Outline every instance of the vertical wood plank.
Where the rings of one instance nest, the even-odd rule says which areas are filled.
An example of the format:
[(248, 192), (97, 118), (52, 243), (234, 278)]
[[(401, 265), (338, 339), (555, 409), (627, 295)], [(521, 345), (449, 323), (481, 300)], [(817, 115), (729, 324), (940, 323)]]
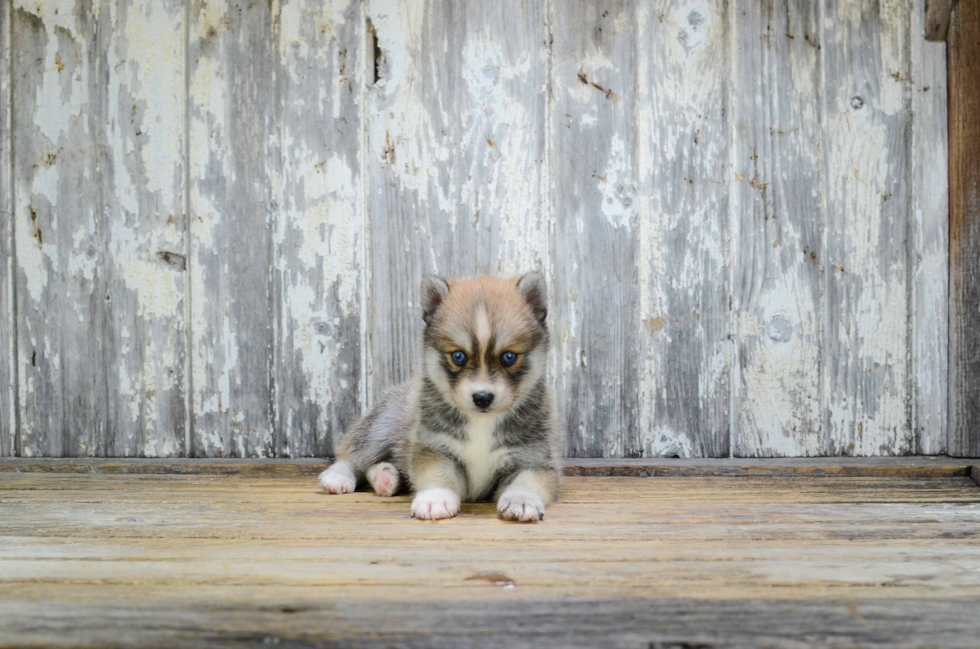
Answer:
[(280, 251), (278, 280), (282, 299), (280, 393), (281, 454), (294, 457), (331, 455), (338, 436), (360, 414), (361, 330), (361, 294), (363, 281), (364, 215), (361, 182), (362, 95), (365, 84), (364, 20), (358, 0), (284, 0), (281, 10), (279, 96), (281, 102), (282, 214), (277, 235)]
[(368, 398), (418, 371), (421, 325), (419, 305), (420, 276), (426, 273), (453, 274), (452, 230), (455, 217), (454, 178), (456, 152), (450, 70), (459, 57), (452, 27), (455, 14), (462, 5), (441, 0), (413, 3), (371, 0), (368, 6), (376, 53), (375, 80), (368, 92), (368, 127), (367, 154), (371, 264), (369, 362), (367, 368)]
[(190, 7), (189, 69), (190, 258), (188, 262), (191, 290), (192, 417), (193, 455), (212, 457), (272, 456), (276, 454), (275, 419), (276, 326), (279, 300), (274, 279), (276, 210), (275, 171), (278, 167), (275, 70), (278, 50), (271, 3), (193, 1)]
[(730, 209), (729, 186), (731, 182), (729, 84), (730, 72), (728, 6), (724, 0), (663, 1), (638, 6), (636, 43), (644, 45), (638, 52), (638, 161), (641, 178), (638, 259), (640, 352), (642, 361), (639, 389), (644, 449), (647, 455), (718, 457), (729, 456), (730, 382), (732, 349), (730, 315)]
[(913, 30), (913, 36), (923, 32), (926, 40), (931, 41), (946, 41), (952, 8), (955, 0), (924, 0), (924, 4), (919, 2), (913, 2), (914, 11), (917, 15), (913, 19), (913, 24), (921, 25), (924, 18), (924, 30)]
[(106, 289), (103, 274), (105, 248), (102, 236), (99, 143), (103, 112), (100, 82), (105, 71), (98, 49), (98, 9), (90, 2), (45, 1), (25, 2), (14, 2), (12, 54), (14, 75), (13, 115), (16, 241), (20, 422), (24, 456), (75, 456), (106, 455), (108, 399), (104, 358)]
[(553, 66), (552, 151), (551, 155), (555, 225), (555, 291), (558, 394), (564, 405), (567, 454), (572, 457), (637, 457), (644, 454), (638, 427), (636, 329), (634, 310), (638, 272), (636, 260), (637, 181), (634, 160), (634, 65), (633, 4), (615, 0), (607, 2), (557, 2), (552, 4)]
[(830, 454), (848, 455), (907, 454), (915, 449), (910, 425), (909, 310), (908, 253), (910, 189), (909, 176), (910, 114), (909, 3), (894, 0), (885, 2), (828, 0), (825, 5), (823, 40), (827, 161), (826, 173), (825, 314), (824, 379)]
[(947, 433), (949, 312), (949, 199), (947, 131), (947, 73), (945, 44), (929, 42), (923, 38), (925, 9), (922, 0), (914, 0), (911, 11), (912, 101), (912, 242), (912, 327), (913, 427), (916, 454), (940, 454), (946, 452)]
[(737, 358), (735, 365), (734, 455), (741, 457), (788, 457), (824, 455), (820, 375), (821, 309), (823, 150), (820, 123), (821, 83), (818, 5), (806, 0), (775, 0), (771, 2), (735, 3), (733, 14), (734, 72), (733, 79), (734, 161), (733, 210), (736, 223), (734, 309), (736, 314)]
[(0, 4), (0, 131), (0, 214), (0, 353), (2, 357), (0, 361), (0, 457), (14, 456), (16, 451), (15, 377), (16, 373), (15, 322), (13, 307), (13, 280), (15, 269), (13, 241), (12, 185), (11, 180), (11, 84), (10, 73), (11, 37), (10, 13), (11, 5), (10, 1)]
[(458, 275), (518, 275), (533, 269), (550, 272), (550, 217), (547, 195), (547, 157), (548, 61), (549, 51), (546, 3), (502, 2), (467, 3), (457, 16), (454, 32), (461, 54), (453, 73), (453, 104), (458, 151), (455, 175), (454, 257), (452, 273)]
[(170, 456), (182, 453), (184, 422), (182, 304), (183, 221), (182, 217), (183, 45), (182, 10), (161, 0), (137, 0), (132, 3), (61, 3), (53, 1), (16, 4), (14, 121), (16, 184), (15, 218), (20, 222), (18, 297), (20, 364), (24, 455), (63, 455)]
[(372, 0), (368, 6), (372, 43), (377, 43), (377, 76), (368, 91), (366, 163), (371, 256), (369, 355), (366, 367), (369, 396), (419, 370), (421, 324), (418, 295), (421, 275), (430, 272), (463, 277), (480, 273), (515, 275), (535, 267), (548, 271), (549, 223), (544, 202), (545, 102), (547, 46), (543, 9), (537, 2), (457, 3), (437, 0), (418, 4)]
[(99, 132), (99, 163), (102, 204), (100, 229), (104, 247), (104, 354), (108, 396), (106, 453), (112, 456), (169, 457), (183, 455), (185, 438), (184, 316), (185, 228), (183, 192), (184, 76), (184, 29), (182, 4), (163, 0), (132, 0), (101, 5), (99, 57), (105, 59), (98, 90), (104, 95)]
[(955, 5), (948, 34), (949, 110), (950, 261), (949, 434), (949, 453), (955, 456), (980, 457), (980, 370), (980, 211), (980, 118), (980, 86), (976, 83), (980, 75), (980, 3), (963, 1)]

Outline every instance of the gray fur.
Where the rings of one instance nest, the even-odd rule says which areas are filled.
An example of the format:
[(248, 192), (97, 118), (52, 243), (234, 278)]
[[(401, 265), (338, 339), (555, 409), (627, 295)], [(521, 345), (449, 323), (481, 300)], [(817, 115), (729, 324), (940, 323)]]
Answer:
[[(494, 497), (503, 516), (524, 521), (542, 518), (544, 505), (557, 499), (561, 466), (561, 439), (555, 401), (545, 379), (547, 332), (547, 292), (543, 276), (531, 272), (510, 284), (492, 284), (484, 294), (470, 285), (467, 298), (479, 314), (493, 313), (493, 332), (482, 344), (485, 353), (478, 354), (475, 328), (468, 329), (471, 375), (441, 359), (450, 353), (443, 341), (446, 329), (460, 331), (460, 322), (469, 323), (457, 303), (453, 309), (440, 309), (456, 285), (430, 276), (423, 280), (423, 312), (426, 323), (424, 341), (427, 361), (423, 372), (383, 393), (376, 406), (349, 429), (338, 449), (338, 465), (348, 462), (358, 484), (363, 484), (367, 471), (379, 463), (391, 463), (400, 475), (400, 490), (450, 489), (465, 503)], [(461, 375), (507, 391), (507, 406), (487, 414), (459, 406), (460, 396), (452, 394)], [(510, 331), (522, 332), (521, 365), (493, 365), (500, 350), (493, 346)], [(511, 300), (501, 309), (492, 300)], [(424, 474), (429, 484), (420, 484), (420, 476)], [(458, 321), (444, 322), (446, 317), (455, 317)], [(448, 316), (441, 311), (451, 311), (457, 315)], [(484, 436), (477, 442), (472, 436)]]
[(527, 273), (521, 277), (518, 283), (518, 288), (537, 319), (544, 325), (546, 321), (548, 300), (546, 282), (543, 274), (539, 271), (534, 270)]
[[(381, 462), (389, 462), (395, 466), (402, 478), (402, 490), (412, 491), (411, 461), (413, 446), (421, 446), (441, 453), (454, 464), (469, 488), (468, 472), (464, 461), (441, 443), (444, 437), (460, 440), (467, 439), (466, 416), (444, 399), (433, 383), (422, 376), (417, 376), (385, 392), (371, 411), (356, 422), (344, 438), (338, 450), (338, 460), (350, 461), (360, 486), (369, 467)], [(484, 499), (507, 485), (522, 469), (537, 469), (560, 473), (561, 463), (556, 442), (558, 434), (554, 410), (549, 389), (543, 377), (537, 383), (527, 400), (500, 419), (494, 431), (494, 449), (507, 448), (508, 459), (490, 483), (477, 490), (468, 489), (463, 501), (470, 502)]]

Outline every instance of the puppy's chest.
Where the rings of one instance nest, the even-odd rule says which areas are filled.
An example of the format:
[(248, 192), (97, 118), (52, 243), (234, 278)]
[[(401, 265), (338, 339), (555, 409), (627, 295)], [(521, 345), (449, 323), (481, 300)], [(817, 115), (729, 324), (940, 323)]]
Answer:
[(508, 448), (501, 446), (497, 446), (494, 436), (496, 421), (490, 418), (470, 422), (466, 429), (467, 436), (465, 440), (456, 440), (456, 452), (465, 465), (467, 474), (468, 500), (484, 497), (487, 491), (492, 488), (491, 482), (497, 471), (503, 464), (508, 454)]

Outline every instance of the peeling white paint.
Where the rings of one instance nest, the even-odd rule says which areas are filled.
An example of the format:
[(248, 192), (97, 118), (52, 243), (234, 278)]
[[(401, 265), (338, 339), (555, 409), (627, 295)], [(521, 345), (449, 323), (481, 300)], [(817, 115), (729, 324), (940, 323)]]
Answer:
[(492, 215), (498, 249), (490, 267), (476, 270), (501, 275), (516, 275), (538, 267), (547, 273), (550, 256), (547, 219), (543, 213), (543, 198), (537, 159), (532, 156), (536, 143), (534, 139), (541, 125), (541, 114), (528, 101), (527, 78), (533, 67), (541, 71), (543, 51), (536, 48), (519, 52), (508, 52), (486, 23), (481, 28), (466, 34), (461, 70), (467, 94), (458, 100), (461, 123), (466, 130), (467, 155), (462, 160), (460, 209), (470, 210), (477, 205), (480, 213)]
[[(138, 149), (145, 173), (145, 191), (159, 195), (162, 209), (173, 215), (181, 208), (179, 194), (175, 191), (180, 187), (182, 166), (180, 156), (183, 135), (184, 61), (181, 12), (166, 9), (160, 0), (136, 0), (128, 7), (125, 35), (128, 46), (125, 61), (110, 61), (115, 71), (125, 64), (131, 71), (127, 76), (129, 94), (134, 100), (130, 115), (115, 113), (118, 108), (127, 109), (115, 100), (120, 96), (114, 90), (115, 83), (122, 81), (121, 74), (112, 75), (110, 82), (110, 116), (119, 121), (131, 118), (134, 111), (139, 110), (141, 118), (139, 133), (145, 140)], [(121, 141), (111, 148), (117, 155), (124, 145)]]
[[(731, 363), (730, 344), (723, 332), (729, 328), (727, 304), (716, 296), (727, 295), (728, 239), (723, 229), (727, 220), (729, 134), (721, 103), (729, 74), (723, 66), (724, 45), (715, 26), (724, 21), (721, 2), (695, 1), (664, 7), (637, 7), (636, 41), (652, 43), (650, 50), (638, 58), (637, 89), (638, 163), (641, 182), (638, 220), (639, 334), (644, 350), (639, 372), (640, 422), (646, 454), (692, 456), (715, 451), (703, 448), (728, 431), (719, 411), (727, 408)], [(683, 376), (692, 376), (696, 394), (669, 384), (680, 381)], [(684, 239), (674, 236), (675, 231), (687, 233)]]
[[(43, 80), (36, 97), (36, 105), (33, 111), (33, 126), (54, 145), (70, 132), (72, 120), (81, 117), (89, 99), (86, 90), (89, 84), (88, 71), (83, 65), (76, 68), (73, 53), (59, 51), (59, 35), (70, 38), (72, 45), (84, 51), (87, 45), (84, 39), (88, 35), (78, 33), (75, 2), (71, 0), (15, 0), (14, 8), (32, 13), (42, 20), (46, 34)], [(71, 90), (66, 94), (63, 84), (67, 76)]]
[[(733, 243), (733, 324), (737, 345), (733, 360), (733, 452), (740, 456), (811, 456), (827, 454), (824, 432), (820, 358), (823, 322), (820, 289), (824, 249), (815, 235), (825, 220), (822, 206), (824, 161), (821, 124), (818, 108), (821, 92), (816, 8), (801, 1), (770, 9), (757, 6), (731, 13), (736, 47), (733, 61), (736, 86), (731, 94), (735, 122), (731, 180)], [(768, 66), (755, 96), (740, 94), (737, 89), (760, 79), (759, 60)], [(759, 38), (759, 31), (773, 24), (785, 25), (783, 37)], [(783, 78), (792, 78), (792, 84), (781, 86)]]
[(606, 160), (607, 166), (599, 181), (599, 187), (602, 194), (601, 210), (604, 216), (614, 228), (630, 229), (636, 213), (635, 189), (632, 185), (632, 160), (626, 149), (626, 143), (620, 133), (614, 133), (611, 139), (609, 152)]
[[(107, 309), (119, 356), (112, 377), (126, 438), (141, 426), (147, 435), (137, 453), (171, 455), (180, 448), (166, 435), (168, 396), (190, 380), (200, 453), (223, 455), (309, 454), (321, 427), (336, 437), (347, 390), (370, 392), (363, 383), (409, 370), (418, 326), (414, 293), (384, 283), (417, 284), (417, 272), (517, 274), (535, 266), (559, 281), (553, 286), (554, 380), (566, 394), (587, 395), (589, 404), (570, 403), (578, 441), (612, 453), (694, 456), (705, 452), (704, 437), (732, 425), (737, 453), (779, 455), (834, 453), (871, 454), (944, 450), (946, 247), (944, 56), (906, 35), (921, 28), (921, 2), (885, 1), (870, 43), (862, 3), (839, 3), (823, 24), (793, 16), (781, 47), (762, 51), (758, 34), (743, 31), (746, 12), (714, 0), (641, 3), (601, 24), (613, 37), (590, 34), (563, 42), (546, 15), (526, 4), (502, 17), (487, 5), (459, 6), (451, 25), (432, 3), (283, 0), (270, 8), (278, 18), (278, 66), (249, 81), (234, 75), (233, 48), (245, 41), (237, 12), (222, 1), (202, 3), (188, 11), (194, 53), (184, 71), (183, 11), (159, 0), (93, 6), (116, 32), (94, 40), (71, 0), (14, 0), (14, 7), (39, 17), (45, 42), (24, 109), (39, 149), (18, 161), (15, 213), (20, 313), (21, 402), (28, 404), (44, 382), (70, 380), (75, 360), (58, 352), (91, 324), (91, 290), (111, 286)], [(253, 341), (230, 311), (245, 298), (265, 309), (268, 286), (228, 289), (236, 267), (222, 247), (233, 220), (228, 195), (268, 184), (270, 201), (252, 216), (276, 250), (270, 272), (281, 300), (271, 335), (284, 367), (274, 412), (258, 420), (240, 400)], [(284, 92), (268, 135), (240, 130), (254, 108), (228, 99), (246, 83), (265, 83)], [(833, 218), (811, 264), (798, 249), (811, 237), (783, 188), (791, 184)], [(627, 448), (633, 430), (596, 428), (588, 408), (609, 413), (634, 395), (642, 449)], [(243, 138), (263, 142), (268, 174), (240, 179)], [(180, 262), (165, 263), (157, 253), (184, 254), (184, 192), (192, 206), (188, 297)], [(89, 57), (95, 40), (105, 45), (106, 97), (94, 97)], [(102, 210), (74, 207), (75, 186), (101, 184), (109, 192)], [(46, 454), (41, 417), (25, 416), (25, 455)], [(769, 78), (748, 89), (735, 68), (757, 52)], [(73, 143), (96, 141), (105, 158), (76, 172)], [(635, 278), (602, 277), (605, 255), (622, 251)], [(383, 53), (375, 84), (363, 31), (368, 15)], [(64, 339), (25, 314), (50, 308), (57, 299)], [(636, 345), (636, 376), (625, 376), (610, 343)], [(389, 241), (372, 229), (385, 219), (408, 223), (405, 236)], [(186, 327), (191, 326), (190, 377), (167, 371), (181, 365)], [(354, 329), (368, 344), (362, 373), (352, 352)], [(28, 371), (34, 350), (43, 351), (50, 378)], [(394, 279), (374, 266), (382, 256), (398, 256)], [(748, 114), (773, 127), (778, 135), (753, 133)], [(566, 129), (590, 143), (579, 151), (562, 139)], [(800, 183), (800, 167), (817, 174), (825, 160), (827, 176)], [(915, 260), (894, 242), (908, 230)], [(782, 51), (793, 65), (789, 80), (778, 70)], [(907, 176), (911, 192), (885, 196)], [(95, 452), (98, 440), (81, 439), (77, 450)], [(183, 123), (186, 75), (191, 120)], [(728, 419), (719, 416), (731, 394), (735, 399)], [(105, 109), (106, 120), (90, 120), (95, 105)], [(909, 132), (913, 160), (902, 160)], [(282, 438), (274, 437), (271, 421), (282, 422)]]
[[(908, 420), (908, 297), (905, 236), (909, 217), (905, 182), (908, 161), (902, 138), (909, 119), (904, 106), (903, 82), (910, 72), (905, 30), (881, 26), (872, 36), (882, 59), (873, 84), (867, 82), (865, 67), (851, 71), (845, 68), (841, 79), (827, 79), (828, 232), (828, 298), (842, 301), (828, 304), (830, 315), (826, 343), (831, 354), (825, 369), (824, 387), (828, 409), (831, 452), (858, 455), (896, 454), (912, 451), (912, 434)], [(831, 63), (865, 53), (868, 45), (852, 38), (851, 30), (865, 23), (865, 18), (849, 13), (838, 13), (835, 30), (825, 32), (824, 51)], [(882, 3), (880, 11), (897, 25), (907, 20), (907, 8), (895, 3)]]
[(918, 37), (924, 30), (925, 0), (913, 0), (911, 11), (911, 41), (912, 73), (909, 82), (912, 88), (913, 140), (911, 161), (913, 213), (912, 251), (918, 263), (912, 278), (912, 364), (914, 396), (912, 416), (918, 451), (928, 455), (947, 452), (947, 423), (949, 327), (948, 315), (949, 277), (949, 215), (947, 128), (947, 69), (945, 44), (930, 42)]

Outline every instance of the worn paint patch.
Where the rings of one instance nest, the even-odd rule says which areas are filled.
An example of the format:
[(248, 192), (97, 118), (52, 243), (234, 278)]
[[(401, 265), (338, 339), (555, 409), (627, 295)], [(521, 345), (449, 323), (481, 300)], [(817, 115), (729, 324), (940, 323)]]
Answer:
[[(822, 15), (806, 2), (748, 8), (708, 0), (644, 3), (483, 3), (298, 0), (268, 3), (196, 2), (188, 8), (191, 52), (184, 52), (184, 8), (159, 0), (81, 5), (61, 0), (14, 0), (15, 124), (14, 171), (20, 383), (25, 455), (107, 453), (161, 455), (182, 454), (183, 390), (192, 381), (197, 453), (219, 455), (325, 455), (371, 394), (417, 369), (417, 281), (422, 272), (515, 274), (539, 267), (552, 278), (553, 374), (566, 408), (570, 454), (720, 456), (743, 455), (882, 454), (944, 450), (946, 258), (944, 57), (917, 40), (922, 2), (830, 3)], [(183, 377), (185, 325), (192, 328), (192, 377)], [(67, 403), (63, 387), (78, 395), (113, 395)], [(185, 324), (185, 279), (194, 298)]]
[(661, 332), (638, 327), (642, 358), (639, 372), (640, 422), (644, 450), (647, 455), (727, 455), (729, 451), (731, 342), (729, 271), (731, 263), (729, 245), (729, 126), (724, 99), (729, 92), (726, 53), (727, 19), (722, 2), (698, 2), (637, 5), (635, 23), (636, 43), (651, 43), (638, 58), (637, 91), (638, 164), (640, 169), (639, 242), (636, 261), (639, 285), (638, 306), (640, 322), (663, 316), (666, 324)]
[[(910, 119), (903, 89), (909, 74), (907, 30), (888, 27), (907, 24), (907, 8), (892, 2), (877, 6), (880, 22), (871, 23), (840, 6), (833, 30), (824, 25), (824, 54), (826, 62), (827, 194), (827, 330), (825, 336), (825, 385), (831, 453), (854, 455), (902, 454), (912, 451), (913, 443), (909, 422), (908, 301), (906, 238), (909, 224), (907, 132)], [(870, 80), (864, 64), (869, 56), (881, 57), (875, 78)]]
[(740, 456), (808, 456), (825, 454), (820, 357), (822, 334), (821, 296), (823, 260), (821, 236), (824, 159), (819, 105), (821, 97), (818, 42), (820, 38), (816, 8), (809, 2), (792, 2), (776, 6), (755, 6), (733, 13), (735, 83), (754, 90), (734, 94), (733, 174), (730, 186), (733, 199), (733, 322), (737, 345), (733, 373), (733, 452)]

